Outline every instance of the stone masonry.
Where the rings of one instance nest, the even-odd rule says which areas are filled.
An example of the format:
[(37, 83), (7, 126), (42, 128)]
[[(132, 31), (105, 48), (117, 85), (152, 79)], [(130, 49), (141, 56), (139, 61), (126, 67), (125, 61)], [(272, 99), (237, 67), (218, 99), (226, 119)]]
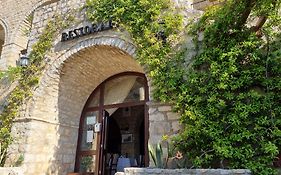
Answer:
[(251, 173), (249, 170), (245, 169), (236, 169), (232, 170), (218, 169), (166, 169), (148, 168), (125, 168), (125, 173), (115, 173), (118, 175), (148, 175), (146, 174), (155, 175), (199, 175), (251, 175)]
[[(0, 70), (7, 69), (8, 66), (15, 66), (17, 59), (18, 61), (19, 54), (21, 50), (26, 48), (29, 43), (30, 36), (26, 36), (23, 31), (26, 27), (26, 22), (29, 15), (31, 15), (39, 9), (43, 7), (44, 8), (51, 4), (59, 2), (71, 5), (72, 4), (81, 4), (84, 0), (77, 1), (69, 0), (70, 1), (64, 0), (31, 0), (27, 1), (13, 0), (1, 0), (0, 7), (0, 23), (1, 27), (0, 28), (4, 28), (5, 36), (5, 43), (4, 41), (0, 62)], [(178, 5), (182, 5), (186, 8), (185, 13), (189, 16), (195, 15), (194, 10), (199, 8), (199, 10), (204, 9), (206, 5), (210, 5), (207, 0), (203, 1), (193, 0), (172, 0)], [(54, 9), (63, 12), (65, 9)], [(48, 7), (49, 8), (44, 10), (47, 11), (53, 9)], [(40, 21), (42, 22), (42, 18)]]
[(180, 130), (180, 126), (178, 121), (179, 119), (179, 115), (173, 112), (171, 106), (166, 104), (162, 104), (150, 102), (148, 103), (149, 109), (149, 115), (150, 127), (149, 125), (150, 131), (150, 143), (152, 144), (156, 144), (160, 142), (161, 142), (162, 138), (163, 135), (167, 135), (170, 136), (176, 134)]
[[(17, 119), (12, 130), (19, 139), (12, 145), (10, 150), (11, 154), (8, 163), (16, 160), (21, 153), (25, 157), (22, 167), (26, 173), (35, 175), (46, 174), (65, 174), (69, 172), (73, 172), (74, 167), (77, 143), (79, 122), (82, 110), (88, 97), (95, 88), (108, 77), (126, 71), (144, 72), (142, 68), (133, 58), (135, 50), (129, 39), (120, 39), (123, 34), (113, 31), (107, 31), (96, 35), (90, 36), (74, 41), (63, 44), (60, 43), (60, 38), (56, 39), (55, 47), (47, 59), (49, 60), (48, 65), (38, 87), (34, 93), (33, 99), (28, 103), (22, 114), (22, 117)], [(31, 43), (36, 42), (36, 38), (46, 23), (44, 19), (42, 24), (38, 18), (48, 19), (54, 12), (51, 10), (47, 11), (44, 9), (59, 7), (63, 9), (67, 9), (64, 3), (56, 2), (35, 11), (33, 28), (34, 38), (30, 39)]]
[(5, 69), (9, 66), (15, 66), (16, 62), (19, 56), (20, 50), (25, 49), (27, 46), (28, 41), (28, 37), (24, 35), (22, 30), (25, 26), (25, 22), (28, 16), (36, 9), (41, 6), (58, 0), (31, 0), (27, 1), (11, 0), (1, 0), (0, 7), (0, 24), (4, 28), (5, 32), (5, 43), (4, 43), (0, 61), (0, 69)]

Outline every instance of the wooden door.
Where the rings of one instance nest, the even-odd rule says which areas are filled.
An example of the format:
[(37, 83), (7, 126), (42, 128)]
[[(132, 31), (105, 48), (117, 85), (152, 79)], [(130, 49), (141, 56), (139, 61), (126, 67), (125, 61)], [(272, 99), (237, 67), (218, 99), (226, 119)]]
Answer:
[[(76, 155), (75, 172), (80, 172), (81, 174), (98, 175), (103, 175), (106, 161), (105, 154), (106, 156), (106, 147), (107, 125), (109, 114), (105, 111), (114, 108), (119, 108), (140, 105), (145, 105), (148, 100), (148, 90), (147, 81), (144, 75), (140, 73), (125, 72), (111, 77), (106, 80), (97, 87), (90, 96), (83, 110), (80, 121), (78, 142)], [(145, 165), (148, 166), (148, 153), (147, 149), (148, 133), (148, 118), (147, 109), (145, 106)], [(96, 126), (100, 126), (98, 130), (96, 130)]]
[(80, 135), (78, 145), (76, 163), (76, 170), (74, 171), (84, 174), (92, 175), (96, 174), (97, 170), (98, 170), (99, 158), (100, 147), (98, 146), (100, 141), (101, 133), (95, 127), (98, 127), (98, 122), (99, 124), (100, 118), (99, 111), (91, 111), (89, 112), (85, 112), (81, 119), (79, 133)]
[(102, 128), (101, 135), (100, 150), (99, 159), (100, 157), (99, 162), (99, 168), (98, 173), (99, 175), (103, 175), (105, 171), (106, 157), (105, 159), (106, 153), (106, 145), (108, 128), (107, 129), (108, 125), (108, 119), (109, 115), (104, 109), (102, 112)]

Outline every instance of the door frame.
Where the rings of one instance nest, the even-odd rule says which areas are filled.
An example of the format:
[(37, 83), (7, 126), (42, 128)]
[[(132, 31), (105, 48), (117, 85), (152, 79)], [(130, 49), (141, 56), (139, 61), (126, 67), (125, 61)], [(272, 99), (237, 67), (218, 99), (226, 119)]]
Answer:
[[(144, 144), (145, 146), (144, 151), (145, 149), (144, 161), (146, 168), (149, 164), (148, 142), (149, 136), (149, 123), (148, 108), (147, 103), (149, 100), (149, 96), (148, 83), (145, 74), (137, 72), (123, 72), (112, 76), (108, 78), (95, 88), (96, 89), (92, 92), (84, 106), (80, 119), (79, 128), (78, 139), (76, 153), (75, 168), (75, 172), (79, 172), (80, 167), (80, 156), (84, 154), (80, 152), (86, 152), (92, 155), (95, 153), (96, 157), (96, 167), (95, 171), (99, 175), (103, 174), (103, 167), (104, 159), (103, 161), (102, 135), (102, 131), (98, 133), (97, 142), (97, 151), (80, 151), (80, 147), (82, 140), (81, 133), (83, 129), (83, 120), (88, 112), (98, 111), (98, 117), (97, 121), (100, 123), (103, 123), (104, 116), (103, 114), (105, 109), (114, 108), (126, 107), (142, 105), (144, 106), (144, 127), (145, 133), (144, 137), (145, 141)], [(104, 94), (105, 84), (109, 81), (123, 76), (136, 76), (144, 78), (144, 83), (145, 99), (141, 101), (135, 102), (129, 102), (114, 104), (104, 105)], [(99, 99), (99, 105), (96, 107), (88, 107), (98, 90), (100, 90)], [(104, 130), (104, 126), (102, 126), (102, 130)]]

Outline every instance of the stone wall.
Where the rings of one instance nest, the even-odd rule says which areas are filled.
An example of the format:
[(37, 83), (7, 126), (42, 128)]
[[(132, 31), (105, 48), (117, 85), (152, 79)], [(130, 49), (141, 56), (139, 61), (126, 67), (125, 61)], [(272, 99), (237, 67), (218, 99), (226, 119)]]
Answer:
[[(4, 43), (0, 61), (0, 70), (6, 69), (9, 66), (15, 66), (17, 59), (18, 61), (20, 51), (27, 48), (27, 46), (29, 43), (29, 36), (26, 36), (23, 31), (26, 27), (26, 21), (29, 15), (32, 15), (34, 11), (37, 13), (39, 9), (43, 7), (44, 8), (43, 12), (41, 9), (40, 19), (34, 22), (39, 22), (43, 24), (42, 20), (47, 20), (46, 16), (45, 14), (51, 11), (65, 12), (66, 8), (65, 7), (83, 3), (85, 0), (74, 1), (72, 0), (31, 0), (27, 1), (5, 0), (1, 0), (0, 7), (0, 25), (4, 28), (5, 34), (5, 41)], [(185, 17), (190, 17), (198, 15), (198, 10), (202, 10), (208, 5), (212, 5), (208, 0), (196, 2), (199, 0), (173, 0), (177, 6), (182, 6), (183, 8), (182, 12)], [(49, 4), (55, 4), (60, 3), (60, 7), (56, 5), (52, 7), (53, 6)], [(31, 33), (32, 38), (35, 33)]]
[(148, 168), (125, 168), (125, 172), (123, 173), (116, 174), (119, 175), (149, 175), (147, 174), (152, 175), (185, 175), (251, 175), (251, 174), (250, 170), (244, 169), (224, 170), (226, 169), (166, 169)]
[(168, 135), (170, 136), (176, 134), (180, 130), (180, 126), (178, 121), (179, 117), (179, 115), (173, 112), (172, 113), (172, 108), (170, 105), (158, 103), (156, 102), (150, 102), (148, 103), (149, 109), (149, 128), (150, 128), (149, 132), (149, 136), (150, 140), (148, 141), (152, 144), (156, 144), (159, 143), (162, 139), (163, 134), (164, 135)]
[[(162, 138), (164, 135), (169, 137), (170, 138), (177, 134), (181, 128), (179, 121), (179, 119), (180, 115), (172, 111), (172, 107), (170, 105), (166, 104), (162, 104), (157, 102), (152, 102), (152, 101), (147, 104), (149, 109), (148, 114), (149, 112), (149, 139), (148, 143), (153, 146), (154, 146), (159, 143), (161, 143), (163, 151), (164, 156), (167, 156), (168, 152), (168, 145), (166, 141), (163, 145)], [(153, 162), (151, 160), (148, 165), (153, 166)]]
[(0, 111), (2, 111), (4, 106), (6, 102), (6, 98), (16, 86), (18, 84), (17, 82), (13, 82), (13, 83), (8, 79), (10, 78), (2, 78), (0, 81), (0, 93), (1, 91), (0, 98)]
[(28, 38), (29, 37), (24, 34), (23, 30), (26, 26), (26, 21), (28, 16), (37, 8), (44, 5), (58, 0), (32, 0), (26, 1), (6, 0), (1, 0), (0, 7), (1, 11), (0, 12), (0, 25), (4, 28), (5, 34), (5, 41), (1, 55), (0, 64), (0, 70), (7, 69), (8, 66), (16, 66), (16, 60), (18, 60), (20, 51), (27, 48)]

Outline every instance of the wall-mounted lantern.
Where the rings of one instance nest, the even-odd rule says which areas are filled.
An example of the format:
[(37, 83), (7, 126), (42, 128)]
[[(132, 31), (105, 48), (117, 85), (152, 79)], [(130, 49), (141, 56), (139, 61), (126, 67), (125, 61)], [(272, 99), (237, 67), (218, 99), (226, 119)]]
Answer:
[(165, 34), (164, 30), (165, 26), (165, 22), (163, 21), (161, 21), (158, 23), (160, 27), (160, 31), (156, 34), (156, 36), (160, 41), (161, 39), (164, 45), (167, 41), (167, 36)]
[(18, 61), (17, 60), (17, 65), (23, 67), (25, 67), (29, 65), (29, 58), (27, 56), (27, 49), (23, 49), (25, 50), (21, 50), (20, 54), (19, 58), (20, 57)]

